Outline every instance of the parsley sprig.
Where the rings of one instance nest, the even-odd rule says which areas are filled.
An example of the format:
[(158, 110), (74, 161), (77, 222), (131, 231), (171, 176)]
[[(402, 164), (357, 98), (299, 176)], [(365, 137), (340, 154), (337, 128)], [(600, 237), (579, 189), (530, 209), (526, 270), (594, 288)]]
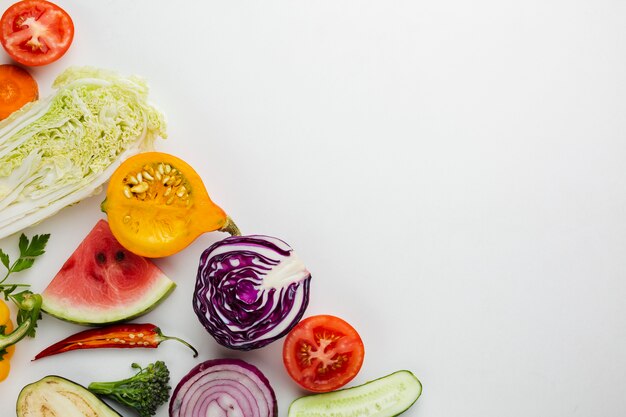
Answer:
[(23, 234), (21, 234), (18, 245), (20, 253), (19, 258), (13, 262), (11, 262), (9, 255), (0, 248), (0, 261), (7, 270), (5, 276), (0, 281), (0, 291), (4, 295), (4, 299), (7, 300), (10, 298), (16, 301), (15, 297), (20, 294), (12, 294), (19, 288), (29, 288), (30, 284), (25, 284), (5, 283), (8, 277), (13, 273), (22, 271), (28, 269), (34, 264), (35, 258), (45, 253), (45, 248), (50, 236), (50, 234), (36, 235), (30, 240)]
[[(0, 281), (0, 292), (6, 301), (11, 299), (18, 308), (17, 319), (17, 328), (9, 335), (4, 334), (5, 328), (0, 325), (0, 361), (5, 356), (7, 347), (16, 343), (24, 337), (35, 337), (37, 322), (41, 317), (40, 311), (42, 300), (40, 294), (34, 294), (29, 290), (30, 284), (5, 283), (11, 274), (28, 269), (34, 264), (36, 258), (44, 253), (50, 234), (34, 235), (30, 240), (22, 233), (18, 245), (20, 254), (17, 260), (12, 263), (9, 255), (0, 248), (0, 262), (7, 270), (5, 275)], [(19, 287), (22, 291), (16, 292)]]

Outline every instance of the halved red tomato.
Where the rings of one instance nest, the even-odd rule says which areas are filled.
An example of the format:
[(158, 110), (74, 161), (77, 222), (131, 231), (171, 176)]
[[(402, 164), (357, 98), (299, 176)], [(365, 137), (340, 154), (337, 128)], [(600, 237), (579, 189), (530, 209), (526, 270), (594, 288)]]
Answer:
[(28, 66), (39, 66), (48, 64), (60, 58), (68, 49), (73, 39), (74, 31), (74, 26), (71, 18), (64, 10), (55, 4), (44, 0), (22, 0), (9, 7), (0, 18), (0, 41), (7, 52), (15, 61)]
[(334, 390), (343, 386), (353, 379), (360, 369), (364, 358), (364, 345), (357, 331), (349, 324), (340, 318), (329, 315), (319, 315), (307, 318), (298, 323), (287, 335), (283, 348), (283, 361), (289, 375), (302, 387), (312, 392), (325, 392)]

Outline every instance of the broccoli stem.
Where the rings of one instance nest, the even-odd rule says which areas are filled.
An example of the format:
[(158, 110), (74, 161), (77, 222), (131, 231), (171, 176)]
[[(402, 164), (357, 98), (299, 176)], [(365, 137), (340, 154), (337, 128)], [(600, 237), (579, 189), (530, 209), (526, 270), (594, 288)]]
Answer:
[(88, 387), (89, 391), (101, 395), (105, 395), (110, 397), (121, 404), (134, 409), (143, 417), (149, 417), (155, 414), (158, 407), (169, 400), (169, 371), (164, 362), (158, 361), (143, 368), (139, 365), (133, 362), (132, 367), (139, 370), (135, 375), (129, 378), (117, 381), (101, 382), (93, 382)]

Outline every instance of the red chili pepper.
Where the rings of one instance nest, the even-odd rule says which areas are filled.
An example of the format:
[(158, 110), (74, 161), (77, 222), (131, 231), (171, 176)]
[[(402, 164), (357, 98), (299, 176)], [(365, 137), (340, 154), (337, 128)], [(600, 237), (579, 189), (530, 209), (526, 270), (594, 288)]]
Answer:
[(197, 350), (187, 342), (179, 338), (167, 336), (163, 335), (159, 327), (149, 323), (143, 324), (129, 323), (113, 325), (101, 328), (86, 330), (73, 335), (62, 340), (50, 346), (35, 356), (34, 360), (53, 355), (73, 350), (99, 348), (157, 348), (162, 341), (169, 340), (176, 340), (188, 346), (194, 353), (194, 357), (198, 356)]

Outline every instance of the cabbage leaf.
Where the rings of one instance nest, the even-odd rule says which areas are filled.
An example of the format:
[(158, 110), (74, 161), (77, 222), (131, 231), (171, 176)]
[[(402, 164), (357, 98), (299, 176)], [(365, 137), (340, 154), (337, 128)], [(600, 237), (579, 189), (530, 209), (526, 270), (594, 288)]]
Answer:
[(156, 137), (166, 137), (164, 117), (148, 101), (148, 88), (144, 81), (136, 77), (122, 77), (110, 71), (87, 67), (68, 69), (58, 76), (53, 85), (57, 92), (47, 98), (29, 104), (0, 123), (0, 239), (51, 216), (63, 208), (99, 192), (116, 168), (127, 158), (137, 153), (151, 149)]

